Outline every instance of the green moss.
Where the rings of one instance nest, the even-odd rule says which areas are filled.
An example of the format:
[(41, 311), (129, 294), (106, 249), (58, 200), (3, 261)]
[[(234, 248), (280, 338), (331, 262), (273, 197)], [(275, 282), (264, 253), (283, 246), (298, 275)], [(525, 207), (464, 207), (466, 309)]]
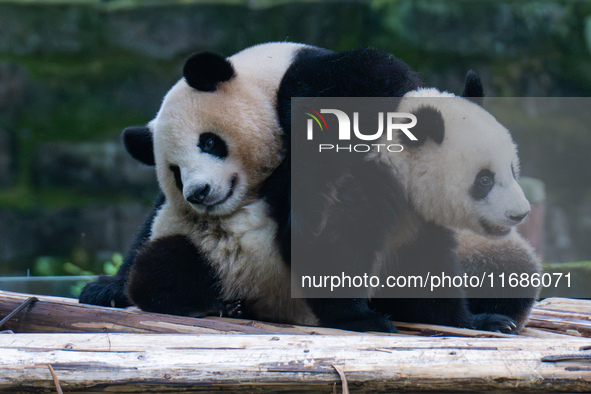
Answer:
[(547, 263), (543, 264), (545, 270), (554, 271), (561, 271), (573, 269), (580, 269), (591, 270), (591, 261), (578, 261), (580, 262), (557, 263)]
[(149, 120), (146, 116), (132, 111), (123, 110), (114, 104), (108, 102), (103, 98), (85, 97), (72, 97), (66, 102), (59, 104), (49, 112), (40, 112), (31, 107), (24, 111), (20, 127), (27, 131), (21, 137), (20, 143), (25, 151), (20, 152), (26, 154), (37, 144), (42, 142), (63, 140), (76, 142), (80, 141), (103, 140), (111, 139), (118, 136), (125, 126), (146, 124)]
[(47, 187), (35, 188), (31, 187), (29, 183), (25, 182), (21, 182), (15, 187), (0, 189), (0, 208), (7, 208), (23, 210), (29, 210), (40, 207), (53, 210), (69, 207), (82, 207), (87, 205), (100, 203), (108, 205), (114, 205), (118, 203), (137, 201), (137, 197), (133, 197), (125, 194), (120, 194), (88, 192), (63, 188), (51, 188)]
[[(171, 75), (171, 70), (175, 65), (174, 61), (153, 59), (148, 62), (139, 62), (137, 57), (124, 50), (115, 48), (103, 48), (97, 47), (88, 52), (83, 51), (77, 53), (57, 52), (37, 54), (0, 53), (0, 60), (24, 66), (33, 78), (42, 81), (54, 83), (72, 78), (80, 77), (86, 80), (114, 78), (135, 75), (140, 67), (142, 72), (155, 73), (161, 77)], [(178, 74), (178, 68), (173, 71)]]

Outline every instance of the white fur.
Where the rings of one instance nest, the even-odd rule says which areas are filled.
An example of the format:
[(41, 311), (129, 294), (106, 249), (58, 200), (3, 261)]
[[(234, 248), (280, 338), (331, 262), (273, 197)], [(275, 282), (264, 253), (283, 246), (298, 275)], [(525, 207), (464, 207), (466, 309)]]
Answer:
[[(198, 184), (205, 182), (211, 185), (217, 197), (222, 198), (228, 195), (232, 178), (236, 177), (237, 181), (231, 197), (225, 203), (218, 205), (207, 213), (227, 216), (256, 198), (256, 188), (282, 160), (282, 133), (276, 115), (276, 95), (281, 78), (291, 63), (293, 55), (305, 45), (288, 43), (270, 43), (249, 48), (229, 58), (237, 75), (229, 81), (219, 84), (215, 92), (201, 92), (191, 88), (183, 78), (168, 92), (156, 117), (149, 125), (153, 133), (157, 175), (161, 187), (167, 198), (179, 208), (187, 206), (203, 214), (205, 207), (188, 204), (185, 199)], [(197, 149), (200, 133), (213, 132), (222, 138), (228, 146), (229, 156), (222, 161)], [(180, 167), (184, 188), (182, 192), (177, 191), (169, 166), (176, 165)]]
[[(441, 146), (429, 138), (423, 145), (415, 148), (407, 147), (400, 153), (383, 153), (379, 159), (388, 164), (402, 184), (407, 197), (422, 217), (443, 226), (470, 229), (478, 233), (491, 236), (481, 224), (482, 220), (500, 228), (509, 228), (516, 224), (509, 216), (517, 216), (529, 212), (529, 204), (522, 190), (513, 176), (511, 165), (518, 174), (519, 166), (516, 147), (507, 129), (503, 126), (488, 112), (478, 105), (449, 93), (430, 88), (413, 91), (406, 94), (397, 109), (398, 112), (412, 112), (422, 106), (428, 105), (439, 110), (444, 120), (444, 137)], [(470, 190), (477, 174), (481, 169), (490, 169), (495, 175), (495, 184), (488, 196), (481, 200), (474, 200), (470, 194)]]
[(186, 235), (207, 256), (221, 283), (222, 295), (225, 300), (248, 300), (247, 306), (258, 312), (261, 318), (266, 320), (305, 325), (317, 325), (317, 320), (303, 298), (291, 298), (290, 272), (289, 268), (282, 259), (275, 245), (276, 224), (268, 215), (266, 204), (260, 200), (241, 208), (231, 216), (220, 218), (199, 215), (190, 210), (184, 212), (177, 209), (170, 203), (166, 202), (156, 216), (152, 229), (152, 239), (175, 235)]

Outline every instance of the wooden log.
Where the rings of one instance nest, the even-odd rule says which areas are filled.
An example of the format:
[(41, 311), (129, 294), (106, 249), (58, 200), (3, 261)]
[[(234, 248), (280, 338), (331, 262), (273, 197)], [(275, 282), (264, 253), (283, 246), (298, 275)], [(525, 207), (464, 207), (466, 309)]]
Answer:
[[(136, 308), (124, 309), (99, 307), (77, 303), (76, 299), (47, 296), (34, 296), (39, 300), (24, 312), (9, 321), (5, 328), (19, 333), (76, 332), (177, 333), (229, 333), (315, 335), (361, 335), (361, 333), (320, 327), (306, 327), (249, 320), (214, 317), (199, 319), (142, 312)], [(434, 325), (394, 322), (401, 334), (410, 335), (435, 336), (494, 337), (507, 337), (504, 334)], [(32, 295), (0, 291), (0, 318), (12, 311)], [(392, 335), (394, 334), (375, 333), (379, 335)]]
[[(2, 329), (20, 333), (43, 333), (56, 332), (60, 333), (105, 332), (140, 333), (183, 333), (202, 334), (211, 333), (224, 334), (228, 333), (265, 334), (275, 334), (281, 331), (268, 328), (263, 328), (221, 321), (217, 322), (211, 320), (150, 313), (125, 309), (101, 307), (77, 303), (75, 299), (45, 296), (35, 296), (38, 300), (27, 308), (8, 321)], [(7, 315), (15, 309), (31, 295), (25, 294), (0, 291), (0, 318)]]
[[(360, 333), (319, 327), (308, 327), (269, 323), (251, 320), (211, 317), (200, 319), (142, 312), (135, 308), (127, 309), (109, 308), (80, 304), (75, 299), (46, 296), (35, 296), (38, 300), (13, 318), (2, 328), (22, 333), (73, 332), (181, 333), (206, 334), (213, 333), (273, 334), (332, 335), (361, 335)], [(521, 335), (539, 337), (551, 337), (553, 333), (557, 335), (591, 336), (591, 301), (560, 299), (552, 299), (552, 302), (545, 301), (533, 309), (528, 328), (537, 330), (525, 330)], [(434, 336), (494, 337), (512, 337), (505, 334), (425, 324), (394, 322), (400, 334), (409, 335)], [(32, 295), (0, 291), (0, 319), (9, 314)], [(554, 310), (563, 306), (573, 312)], [(380, 335), (397, 335), (391, 334), (376, 333)]]
[[(288, 334), (323, 335), (327, 334), (338, 335), (361, 335), (361, 333), (320, 327), (310, 327), (271, 323), (242, 319), (235, 319), (215, 317), (195, 318), (143, 312), (134, 307), (127, 309), (100, 307), (78, 303), (77, 299), (34, 295), (39, 300), (11, 319), (2, 329), (20, 333), (52, 333), (112, 332), (125, 333), (180, 333), (203, 334)], [(0, 319), (10, 313), (32, 295), (28, 294), (0, 291)]]
[(482, 338), (490, 337), (505, 338), (510, 338), (515, 336), (498, 332), (483, 331), (470, 329), (436, 325), (415, 323), (395, 322), (394, 323), (400, 334), (411, 335), (416, 335), (432, 337), (435, 336), (452, 336)]
[(534, 338), (567, 338), (573, 335), (563, 333), (559, 333), (552, 330), (548, 330), (537, 328), (527, 327), (523, 328), (519, 335)]
[[(255, 327), (272, 331), (273, 332), (281, 334), (302, 335), (364, 335), (364, 333), (323, 327), (303, 326), (273, 323), (253, 320), (210, 316), (209, 316), (204, 319), (206, 319), (218, 322), (225, 322), (245, 326)], [(395, 335), (397, 334), (374, 333), (380, 335)]]
[(575, 336), (591, 337), (591, 301), (587, 300), (580, 300), (554, 298), (541, 301), (532, 311), (527, 326)]
[(541, 301), (536, 304), (534, 311), (542, 309), (545, 310), (550, 310), (563, 311), (576, 312), (591, 313), (591, 300), (575, 299), (554, 297), (552, 298), (548, 298)]
[(331, 335), (316, 336), (270, 335), (72, 334), (3, 334), (0, 338), (0, 391), (54, 390), (54, 382), (47, 365), (51, 365), (64, 391), (88, 391), (165, 392), (191, 390), (234, 392), (331, 391), (334, 383), (340, 388), (341, 380), (335, 366), (343, 372), (351, 391), (389, 392), (394, 390), (465, 391), (548, 391), (591, 392), (591, 366), (585, 361), (542, 362), (542, 357), (581, 352), (580, 348), (589, 345), (589, 340), (577, 338), (556, 339), (512, 338), (434, 338), (368, 335), (353, 336)]

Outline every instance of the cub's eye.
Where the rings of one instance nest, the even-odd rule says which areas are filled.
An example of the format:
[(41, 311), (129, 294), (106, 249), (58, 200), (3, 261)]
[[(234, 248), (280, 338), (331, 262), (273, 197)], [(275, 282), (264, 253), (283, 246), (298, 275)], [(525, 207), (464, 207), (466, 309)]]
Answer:
[(493, 182), (492, 178), (488, 176), (481, 176), (479, 180), (479, 184), (484, 187), (488, 187), (492, 186)]
[(214, 147), (215, 143), (214, 139), (212, 137), (208, 137), (210, 138), (207, 138), (203, 146), (202, 145), (202, 150), (207, 151), (211, 150)]
[(209, 154), (222, 159), (226, 157), (228, 153), (227, 147), (224, 141), (217, 135), (213, 133), (204, 133), (200, 135), (198, 145), (202, 152)]
[(494, 173), (487, 169), (479, 171), (474, 180), (473, 184), (470, 190), (471, 196), (476, 200), (481, 200), (487, 197), (487, 196), (493, 188), (495, 182), (494, 177)]

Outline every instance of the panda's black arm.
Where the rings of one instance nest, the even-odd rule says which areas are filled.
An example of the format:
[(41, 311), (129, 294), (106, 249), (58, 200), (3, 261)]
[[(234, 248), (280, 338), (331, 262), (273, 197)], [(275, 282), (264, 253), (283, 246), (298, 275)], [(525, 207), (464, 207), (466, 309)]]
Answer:
[(219, 284), (215, 273), (205, 257), (187, 237), (180, 235), (157, 238), (145, 244), (138, 253), (130, 270), (127, 283), (126, 291), (131, 301), (145, 311), (186, 316), (224, 315), (226, 310), (226, 306), (219, 295)]
[(83, 288), (79, 298), (81, 303), (103, 306), (123, 308), (132, 305), (125, 293), (125, 287), (128, 275), (134, 263), (134, 260), (138, 252), (148, 240), (151, 234), (151, 228), (156, 214), (165, 201), (164, 194), (160, 193), (156, 199), (152, 210), (146, 218), (134, 240), (123, 261), (121, 266), (116, 274), (112, 276), (102, 275), (95, 281), (88, 284)]
[[(386, 298), (376, 298), (371, 301), (378, 310), (389, 315), (394, 321), (425, 323), (468, 328), (472, 328), (472, 316), (469, 311), (462, 288), (451, 288), (446, 295), (452, 298), (408, 298), (415, 289), (409, 288), (400, 290), (403, 294), (394, 293), (391, 289), (382, 289), (382, 293), (377, 295)], [(402, 246), (392, 260), (387, 262), (388, 275), (399, 276), (419, 275), (424, 278), (428, 272), (432, 274), (443, 273), (450, 276), (454, 276), (459, 273), (459, 265), (454, 251), (455, 245), (455, 240), (452, 232), (433, 223), (428, 222), (423, 224), (419, 234), (410, 242)]]

